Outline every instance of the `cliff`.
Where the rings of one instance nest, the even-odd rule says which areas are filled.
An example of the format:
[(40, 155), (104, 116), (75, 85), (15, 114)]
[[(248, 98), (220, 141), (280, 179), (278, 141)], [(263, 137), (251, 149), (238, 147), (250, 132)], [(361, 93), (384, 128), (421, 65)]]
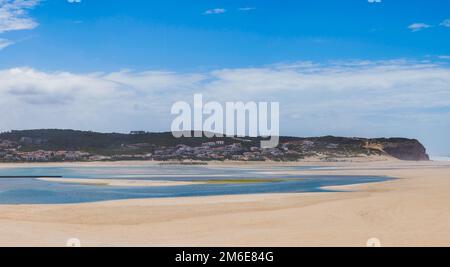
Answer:
[(426, 161), (430, 160), (429, 156), (426, 152), (426, 148), (417, 140), (413, 139), (394, 138), (390, 139), (375, 139), (374, 142), (380, 144), (384, 152), (389, 155), (398, 159), (404, 160), (417, 161)]

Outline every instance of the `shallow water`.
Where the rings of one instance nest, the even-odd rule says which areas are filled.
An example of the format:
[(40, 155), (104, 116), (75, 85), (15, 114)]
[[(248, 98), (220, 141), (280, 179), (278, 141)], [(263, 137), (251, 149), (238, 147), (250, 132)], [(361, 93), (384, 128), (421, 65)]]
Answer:
[[(280, 171), (292, 170), (292, 167), (270, 167), (258, 169), (246, 168), (237, 168), (198, 166), (161, 166), (152, 165), (143, 167), (32, 167), (0, 169), (0, 177), (37, 177), (60, 176), (67, 178), (119, 179), (170, 181), (202, 181), (250, 179), (267, 179), (267, 182), (253, 183), (207, 184), (160, 187), (119, 187), (95, 185), (66, 184), (54, 182), (41, 181), (34, 178), (0, 178), (0, 204), (57, 204), (90, 202), (125, 199), (181, 197), (224, 195), (270, 193), (326, 192), (321, 187), (387, 181), (390, 177), (362, 176), (348, 176), (296, 175), (276, 174)], [(313, 170), (321, 167), (296, 167), (295, 170)]]

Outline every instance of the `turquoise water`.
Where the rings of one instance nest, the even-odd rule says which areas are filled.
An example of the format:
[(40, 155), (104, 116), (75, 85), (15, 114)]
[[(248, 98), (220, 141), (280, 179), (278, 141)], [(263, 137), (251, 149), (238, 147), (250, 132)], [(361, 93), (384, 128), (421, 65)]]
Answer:
[[(0, 186), (0, 204), (54, 204), (77, 203), (127, 199), (203, 196), (244, 194), (275, 193), (326, 192), (320, 187), (387, 181), (389, 177), (361, 176), (288, 175), (276, 173), (281, 171), (304, 170), (310, 170), (314, 171), (317, 167), (280, 167), (256, 169), (248, 168), (216, 168), (204, 166), (159, 166), (152, 165), (143, 167), (52, 167), (20, 168), (0, 169)], [(34, 178), (11, 178), (17, 177), (60, 176), (64, 178), (128, 179), (136, 180), (179, 181), (202, 181), (248, 179), (267, 179), (267, 182), (258, 183), (185, 185), (181, 186), (155, 187), (118, 187), (94, 185), (83, 185), (41, 181)], [(282, 179), (274, 182), (273, 179)]]

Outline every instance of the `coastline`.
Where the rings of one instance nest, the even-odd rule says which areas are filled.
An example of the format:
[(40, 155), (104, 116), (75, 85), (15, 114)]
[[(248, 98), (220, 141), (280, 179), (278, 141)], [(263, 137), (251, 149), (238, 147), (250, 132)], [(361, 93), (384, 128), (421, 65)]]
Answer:
[(64, 246), (67, 239), (76, 237), (81, 240), (83, 246), (261, 246), (266, 247), (289, 246), (365, 246), (367, 239), (375, 237), (381, 240), (383, 246), (450, 246), (450, 206), (450, 196), (447, 191), (450, 186), (450, 164), (441, 162), (410, 162), (391, 161), (366, 163), (334, 163), (322, 164), (333, 168), (297, 171), (303, 174), (364, 175), (382, 175), (400, 178), (391, 181), (331, 188), (342, 192), (246, 195), (180, 198), (125, 200), (81, 204), (59, 205), (0, 205), (0, 246)]
[[(313, 157), (298, 161), (235, 161), (231, 160), (221, 161), (192, 161), (194, 166), (210, 166), (215, 167), (228, 166), (232, 167), (241, 166), (300, 166), (323, 165), (325, 166), (334, 165), (338, 165), (344, 163), (372, 163), (376, 162), (380, 163), (391, 162), (403, 162), (403, 161), (387, 156), (376, 156), (372, 157), (361, 157), (341, 159), (334, 161), (326, 161), (322, 160), (318, 157)], [(156, 161), (152, 160), (146, 161), (136, 161), (131, 160), (129, 161), (85, 161), (63, 162), (28, 162), (6, 163), (0, 162), (0, 168), (29, 167), (92, 167), (137, 166), (153, 166), (157, 165), (164, 166), (190, 166), (183, 164), (176, 164), (180, 161)], [(195, 165), (195, 163), (207, 163), (204, 165)]]

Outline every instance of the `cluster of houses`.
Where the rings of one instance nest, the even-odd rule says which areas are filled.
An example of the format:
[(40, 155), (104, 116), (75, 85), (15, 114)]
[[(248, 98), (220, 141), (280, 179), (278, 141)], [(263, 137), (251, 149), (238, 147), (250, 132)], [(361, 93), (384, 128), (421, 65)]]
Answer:
[[(267, 149), (262, 149), (259, 147), (252, 147), (244, 145), (240, 142), (226, 144), (225, 141), (221, 141), (209, 142), (193, 147), (181, 144), (174, 147), (156, 147), (147, 153), (133, 154), (127, 153), (107, 156), (103, 155), (95, 155), (80, 151), (46, 151), (42, 150), (30, 151), (23, 151), (22, 144), (35, 144), (35, 140), (22, 138), (24, 139), (17, 143), (6, 140), (0, 140), (0, 161), (5, 162), (48, 162), (71, 161), (109, 161), (132, 160), (153, 160), (157, 161), (180, 160), (192, 160), (207, 161), (216, 160), (220, 161), (225, 160), (248, 161), (284, 160), (291, 158), (299, 158), (300, 154), (294, 150), (289, 149), (289, 144), (283, 144), (279, 148)], [(129, 145), (127, 149), (135, 146)], [(135, 145), (140, 149), (142, 146)]]
[(85, 161), (90, 159), (91, 155), (87, 153), (79, 151), (47, 151), (41, 150), (26, 152), (19, 151), (16, 149), (9, 149), (5, 150), (0, 150), (0, 161), (7, 162), (47, 162), (70, 161)]
[(179, 145), (175, 147), (157, 150), (153, 154), (152, 159), (157, 160), (175, 160), (173, 159), (182, 160), (201, 160), (205, 161), (210, 160), (225, 160), (250, 161), (279, 160), (284, 159), (287, 153), (298, 153), (293, 151), (289, 151), (286, 147), (282, 148), (262, 149), (259, 147), (245, 147), (240, 143), (236, 143), (225, 145), (225, 141), (218, 141), (214, 142), (209, 142), (197, 147), (192, 147), (185, 145)]
[(42, 150), (30, 151), (22, 151), (21, 149), (23, 145), (40, 145), (43, 141), (39, 139), (34, 139), (26, 137), (23, 137), (19, 142), (15, 142), (7, 140), (0, 140), (0, 161), (7, 162), (39, 162), (72, 161), (77, 161), (90, 160), (91, 154), (85, 152), (77, 151), (46, 151)]

